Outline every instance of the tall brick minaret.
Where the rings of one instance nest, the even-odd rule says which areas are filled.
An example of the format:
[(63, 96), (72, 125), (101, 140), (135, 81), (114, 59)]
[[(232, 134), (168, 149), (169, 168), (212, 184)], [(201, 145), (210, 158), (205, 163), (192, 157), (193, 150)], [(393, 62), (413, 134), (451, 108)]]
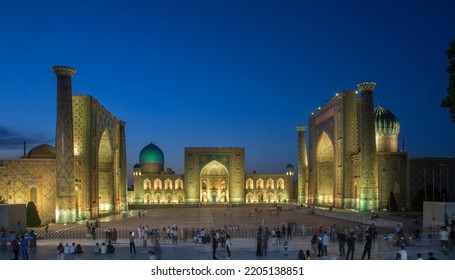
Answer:
[(305, 134), (306, 130), (306, 126), (297, 126), (298, 144), (298, 176), (297, 195), (297, 199), (299, 204), (303, 203), (307, 203), (308, 197), (308, 162), (307, 155), (306, 138)]
[(56, 186), (57, 190), (56, 194), (56, 223), (74, 223), (76, 220), (76, 212), (74, 196), (74, 153), (73, 130), (72, 97), (72, 77), (76, 71), (74, 68), (63, 66), (54, 66), (52, 69), (57, 78), (57, 116), (56, 139)]
[(365, 82), (358, 85), (358, 90), (360, 94), (360, 152), (361, 156), (360, 161), (360, 200), (359, 211), (376, 210), (378, 206), (378, 189), (376, 183), (375, 171), (376, 165), (376, 153), (375, 130), (373, 95), (373, 91), (376, 84), (373, 82)]

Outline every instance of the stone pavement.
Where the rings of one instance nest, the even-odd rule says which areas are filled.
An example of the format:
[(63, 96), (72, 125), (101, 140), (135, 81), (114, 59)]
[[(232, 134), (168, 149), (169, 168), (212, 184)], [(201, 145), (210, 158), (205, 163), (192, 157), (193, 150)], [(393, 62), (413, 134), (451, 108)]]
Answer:
[[(314, 228), (321, 226), (326, 227), (333, 224), (350, 227), (357, 226), (353, 223), (314, 215), (306, 215), (296, 211), (282, 211), (277, 217), (265, 208), (260, 210), (255, 213), (255, 209), (241, 208), (168, 208), (166, 209), (150, 209), (145, 212), (145, 217), (139, 217), (137, 211), (130, 211), (127, 216), (115, 215), (101, 219), (101, 228), (107, 228), (128, 229), (135, 230), (138, 225), (161, 228), (176, 225), (189, 228), (220, 228), (224, 225), (256, 228), (261, 225), (271, 228), (294, 221), (297, 225), (305, 224)], [(29, 250), (29, 257), (33, 260), (57, 260), (57, 246), (60, 242), (64, 244), (73, 242), (81, 244), (85, 254), (79, 255), (66, 255), (65, 260), (148, 260), (148, 248), (144, 248), (141, 240), (136, 241), (136, 254), (130, 254), (128, 240), (122, 239), (117, 241), (115, 254), (109, 255), (93, 254), (93, 248), (96, 242), (101, 243), (102, 239), (93, 240), (89, 239), (62, 240), (57, 239), (38, 239), (36, 248)], [(310, 237), (304, 238), (300, 236), (288, 240), (289, 246), (288, 254), (285, 256), (282, 244), (273, 246), (269, 241), (269, 250), (267, 256), (256, 256), (256, 240), (251, 238), (233, 238), (231, 250), (233, 260), (295, 260), (300, 249), (305, 250), (310, 248)], [(212, 244), (199, 244), (189, 241), (179, 241), (179, 245), (172, 245), (171, 241), (161, 241), (163, 260), (212, 260)], [(455, 252), (451, 252), (448, 256), (443, 255), (438, 240), (423, 240), (414, 242), (413, 246), (407, 246), (409, 259), (416, 259), (417, 253), (421, 253), (425, 259), (428, 252), (432, 251), (437, 259), (455, 259)], [(374, 242), (371, 253), (374, 260), (393, 260), (399, 248), (391, 245), (381, 237), (387, 229), (380, 229), (378, 239)], [(338, 242), (333, 242), (328, 247), (328, 259), (339, 259)], [(86, 227), (82, 224), (62, 225), (51, 225), (48, 230), (69, 230)], [(7, 248), (0, 251), (0, 260), (10, 260), (13, 256), (9, 243)], [(354, 259), (360, 259), (363, 251), (363, 243), (359, 242), (356, 246)], [(224, 248), (219, 247), (217, 253), (218, 259), (226, 259), (227, 255)], [(148, 241), (148, 247), (152, 246)]]

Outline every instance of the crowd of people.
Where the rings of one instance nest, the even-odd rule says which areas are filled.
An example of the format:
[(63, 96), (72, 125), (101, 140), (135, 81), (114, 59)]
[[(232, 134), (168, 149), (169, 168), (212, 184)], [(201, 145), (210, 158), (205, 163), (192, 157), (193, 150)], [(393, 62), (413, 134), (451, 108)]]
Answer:
[[(335, 224), (325, 227), (312, 228), (303, 223), (298, 231), (296, 223), (290, 223), (271, 226), (265, 226), (262, 218), (262, 225), (257, 228), (255, 243), (255, 254), (257, 258), (266, 257), (271, 249), (275, 255), (279, 251), (286, 257), (290, 252), (298, 252), (296, 259), (306, 260), (343, 259), (347, 260), (360, 259), (371, 259), (371, 252), (378, 239), (378, 232), (375, 224), (350, 227), (339, 226)], [(230, 235), (240, 231), (238, 227), (224, 226), (219, 229), (196, 228), (190, 229), (180, 228), (176, 225), (164, 227), (139, 226), (135, 229), (130, 230), (128, 238), (131, 255), (136, 254), (136, 242), (140, 243), (142, 253), (148, 253), (150, 259), (162, 259), (161, 242), (168, 242), (174, 246), (178, 245), (181, 240), (190, 240), (198, 244), (211, 244), (212, 259), (226, 258), (230, 260), (232, 252), (232, 240)], [(395, 259), (399, 260), (414, 259), (423, 259), (421, 252), (412, 257), (407, 251), (408, 243), (408, 237), (401, 226), (399, 224), (385, 233), (382, 239), (392, 247), (397, 247)], [(12, 251), (15, 259), (28, 259), (28, 250), (36, 245), (36, 236), (33, 231), (22, 234), (10, 242)], [(102, 237), (103, 242), (96, 243), (93, 247), (93, 254), (114, 254), (118, 236), (117, 228), (106, 228)], [(455, 225), (442, 226), (439, 236), (442, 248), (450, 252), (455, 242)], [(63, 259), (70, 254), (80, 255), (84, 253), (81, 244), (71, 243), (60, 243), (57, 247), (57, 259)], [(307, 245), (300, 249), (294, 247), (296, 243), (291, 241), (296, 238), (307, 240)], [(97, 219), (94, 223), (87, 222), (87, 229), (90, 233), (101, 225)], [(436, 259), (432, 252), (427, 252), (427, 259)], [(415, 239), (420, 238), (420, 233), (414, 231), (412, 237)], [(145, 213), (141, 213), (140, 218), (144, 217)], [(334, 254), (334, 246), (338, 254)], [(332, 252), (329, 256), (329, 246)], [(225, 252), (220, 255), (220, 249)], [(122, 238), (126, 238), (123, 233)]]

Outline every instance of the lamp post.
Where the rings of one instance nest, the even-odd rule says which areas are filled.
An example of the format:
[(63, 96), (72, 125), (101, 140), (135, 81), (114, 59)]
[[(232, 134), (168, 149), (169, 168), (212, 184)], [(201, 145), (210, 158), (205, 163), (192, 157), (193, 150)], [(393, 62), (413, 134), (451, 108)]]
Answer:
[(434, 181), (434, 166), (432, 169), (432, 201), (434, 201), (435, 196)]
[(439, 188), (440, 194), (439, 192), (440, 201), (445, 201), (445, 196), (443, 199), (442, 194), (442, 171), (441, 167), (445, 167), (445, 164), (441, 163), (438, 163), (439, 169)]
[(79, 191), (81, 188), (81, 180), (79, 179), (75, 179), (75, 188), (74, 186), (75, 192), (75, 203), (76, 217), (80, 214), (79, 203)]
[(423, 175), (424, 179), (423, 177), (424, 187), (425, 197), (425, 201), (427, 201), (427, 195), (426, 180), (426, 171), (424, 167), (423, 172), (424, 170)]

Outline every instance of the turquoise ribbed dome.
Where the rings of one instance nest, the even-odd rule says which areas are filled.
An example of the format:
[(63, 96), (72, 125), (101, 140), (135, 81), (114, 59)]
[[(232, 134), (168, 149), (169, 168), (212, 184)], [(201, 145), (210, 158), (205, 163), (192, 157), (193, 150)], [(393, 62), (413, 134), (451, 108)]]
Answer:
[(386, 109), (384, 108), (379, 104), (377, 108), (376, 107), (374, 111), (375, 119), (375, 124), (376, 134), (380, 134), (388, 136), (397, 135), (399, 134), (400, 130), (400, 125), (398, 120), (395, 115)]
[(150, 143), (150, 144), (143, 148), (140, 153), (140, 164), (147, 163), (160, 163), (164, 164), (164, 155), (161, 149), (157, 146), (152, 143)]

